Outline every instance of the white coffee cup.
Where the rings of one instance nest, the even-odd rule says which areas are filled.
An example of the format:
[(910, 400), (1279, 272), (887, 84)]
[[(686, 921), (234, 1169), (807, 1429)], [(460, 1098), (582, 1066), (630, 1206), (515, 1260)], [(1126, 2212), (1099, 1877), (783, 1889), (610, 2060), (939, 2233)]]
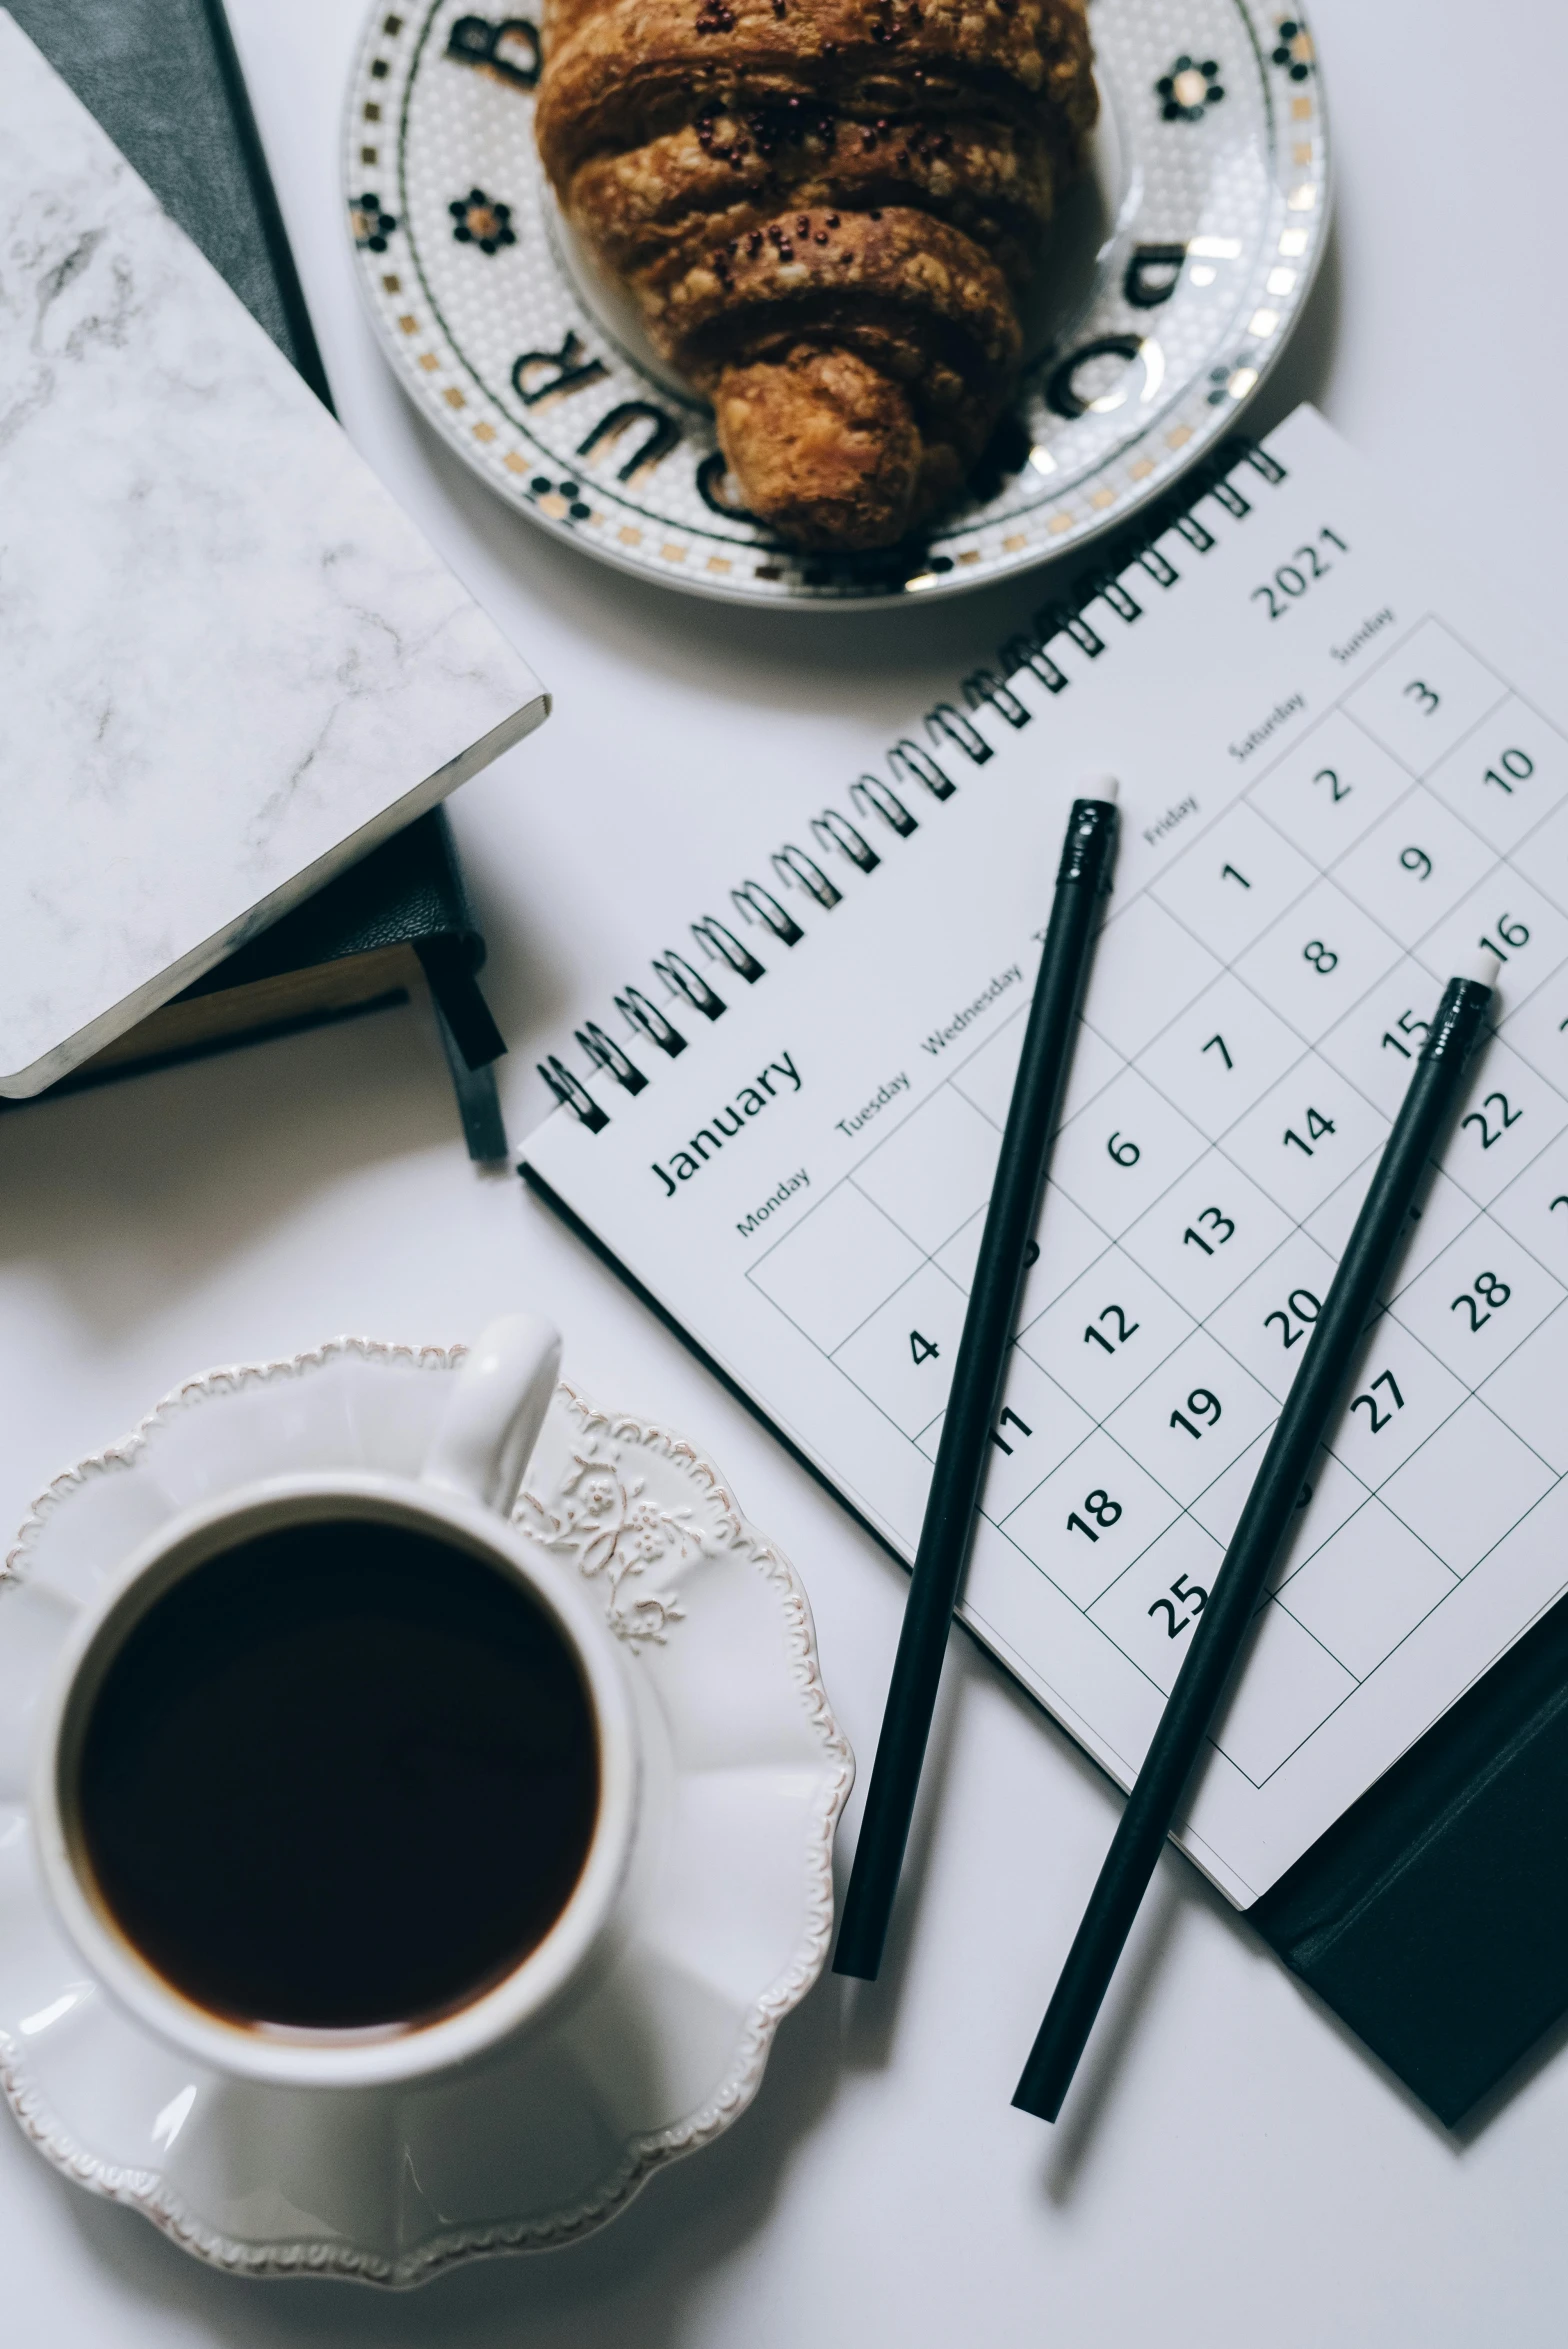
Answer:
[[(435, 1443), (419, 1474), (291, 1475), (243, 1485), (172, 1520), (138, 1550), (78, 1620), (59, 1657), (37, 1736), (30, 1800), (43, 1879), (58, 1919), (92, 1977), (163, 2040), (218, 2072), (287, 2088), (385, 2089), (440, 2077), (503, 2054), (597, 1980), (616, 1945), (645, 1811), (646, 1740), (621, 1648), (568, 1574), (537, 1567), (508, 1519), (557, 1381), (561, 1341), (552, 1326), (520, 1315), (491, 1325), (462, 1366)], [(592, 1711), (600, 1792), (587, 1852), (572, 1893), (544, 1937), (504, 1978), (457, 2009), (425, 2022), (341, 2031), (250, 2025), (225, 2019), (192, 2001), (155, 1968), (117, 1922), (92, 1877), (74, 1794), (79, 1760), (95, 1697), (132, 1630), (176, 1583), (222, 1552), (279, 1529), (348, 1516), (424, 1533), (467, 1552), (518, 1583), (553, 1622), (577, 1666)]]

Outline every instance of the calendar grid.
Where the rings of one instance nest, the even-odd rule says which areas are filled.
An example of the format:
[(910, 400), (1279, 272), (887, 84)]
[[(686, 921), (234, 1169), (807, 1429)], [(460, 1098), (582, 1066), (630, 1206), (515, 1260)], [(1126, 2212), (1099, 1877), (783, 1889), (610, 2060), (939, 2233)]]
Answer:
[[(1153, 1687), (1167, 1692), (1292, 1368), (1423, 1031), (1411, 962), (1436, 986), (1483, 934), (1505, 955), (1505, 990), (1520, 956), (1541, 945), (1543, 968), (1506, 1007), (1457, 1135), (1479, 1128), (1461, 1181), (1442, 1171), (1376, 1322), (1346, 1422), (1324, 1453), (1263, 1613), (1256, 1675), (1265, 1695), (1218, 1743), (1249, 1784), (1262, 1787), (1409, 1640), (1568, 1472), (1568, 1455), (1538, 1411), (1525, 1430), (1505, 1373), (1529, 1396), (1534, 1357), (1568, 1366), (1568, 1299), (1520, 1186), (1557, 1153), (1568, 1212), (1568, 1105), (1538, 1062), (1551, 1056), (1525, 1014), (1568, 970), (1568, 745), (1444, 624), (1427, 614), (1113, 917), (1095, 980), (1006, 1386), (984, 1506), (991, 1523)], [(921, 1376), (955, 1349), (1024, 1017), (1021, 1009), (969, 1053), (747, 1270), (747, 1278), (904, 1437), (932, 1458), (943, 1411), (921, 1403)], [(1453, 1442), (1480, 1461), (1488, 1505), (1444, 1519), (1421, 1460)], [(1411, 757), (1412, 727), (1454, 710), (1429, 757)], [(1169, 1016), (1144, 1034), (1161, 968), (1170, 972)], [(1316, 1158), (1343, 1134), (1347, 1160), (1324, 1186)], [(1540, 777), (1547, 787), (1524, 824), (1512, 801)], [(1269, 1720), (1268, 1694), (1289, 1680), (1297, 1701)], [(1518, 1497), (1505, 1524), (1488, 1512), (1493, 1487)], [(1480, 1261), (1462, 1278), (1447, 1260), (1470, 1241)], [(1125, 1376), (1118, 1357), (1142, 1336), (1146, 1358)], [(1278, 1360), (1264, 1354), (1257, 1325), (1279, 1325)], [(1149, 1134), (1168, 1155), (1166, 1178), (1152, 1177)], [(1268, 1643), (1288, 1652), (1273, 1676), (1260, 1668)], [(1247, 1235), (1235, 1278), (1221, 1252)], [(1222, 1083), (1246, 1068), (1238, 1110)], [(1481, 1351), (1450, 1359), (1466, 1328)], [(1204, 1303), (1200, 1276), (1212, 1266), (1218, 1294)]]

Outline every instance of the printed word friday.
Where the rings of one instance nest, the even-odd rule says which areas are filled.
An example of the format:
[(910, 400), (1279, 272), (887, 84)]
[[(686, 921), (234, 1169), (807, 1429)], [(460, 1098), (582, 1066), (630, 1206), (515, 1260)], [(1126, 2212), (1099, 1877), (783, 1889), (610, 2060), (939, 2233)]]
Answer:
[(664, 1186), (666, 1197), (675, 1197), (678, 1184), (688, 1181), (702, 1170), (712, 1152), (722, 1149), (726, 1138), (732, 1139), (741, 1132), (747, 1120), (757, 1116), (777, 1097), (774, 1080), (787, 1078), (798, 1094), (802, 1081), (790, 1054), (784, 1052), (778, 1060), (770, 1061), (749, 1084), (739, 1089), (736, 1096), (690, 1137), (684, 1147), (672, 1152), (668, 1169), (656, 1160), (651, 1167)]

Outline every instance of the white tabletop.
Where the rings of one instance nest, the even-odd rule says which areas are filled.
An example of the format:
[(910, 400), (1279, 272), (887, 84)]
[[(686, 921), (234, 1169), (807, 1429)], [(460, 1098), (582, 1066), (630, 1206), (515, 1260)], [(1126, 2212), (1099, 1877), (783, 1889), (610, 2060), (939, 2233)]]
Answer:
[[(8, 2340), (55, 2349), (439, 2343), (442, 2349), (850, 2349), (1062, 2342), (1103, 2349), (1559, 2343), (1568, 2254), (1559, 2208), (1568, 2138), (1568, 2058), (1549, 2048), (1481, 2127), (1447, 2136), (1307, 1997), (1190, 1867), (1168, 1854), (1063, 2125), (1052, 2133), (1008, 2108), (1014, 2078), (1117, 1814), (1113, 1790), (970, 1643), (956, 1640), (890, 1963), (872, 1991), (825, 1981), (783, 2030), (759, 2101), (725, 2141), (657, 2179), (620, 2221), (572, 2251), (466, 2270), (400, 2300), (337, 2284), (246, 2285), (198, 2268), (139, 2219), (72, 2190), (0, 2122), (0, 2298)], [(464, 1156), (434, 1031), (405, 1010), (6, 1116), (0, 1127), (0, 1523), (11, 1524), (50, 1473), (118, 1435), (183, 1374), (218, 1362), (286, 1354), (340, 1329), (413, 1340), (470, 1337), (494, 1309), (526, 1303), (561, 1321), (569, 1373), (592, 1395), (695, 1435), (807, 1579), (831, 1698), (867, 1765), (906, 1584), (898, 1570), (507, 1172), (476, 1176)], [(553, 689), (557, 712), (542, 733), (462, 792), (452, 810), (491, 947), (488, 993), (513, 1047), (502, 1084), (515, 1136), (547, 1107), (533, 1064), (635, 969), (635, 951), (751, 863), (811, 774), (827, 789), (876, 757), (892, 730), (1032, 608), (1028, 584), (940, 608), (836, 619), (726, 611), (619, 578), (504, 511), (413, 418), (379, 358), (353, 288), (336, 176), (340, 102), (364, 0), (229, 0), (340, 410), (358, 445)], [(1340, 222), (1323, 280), (1260, 421), (1309, 396), (1481, 568), (1510, 578), (1548, 625), (1568, 622), (1560, 414), (1567, 353), (1557, 199), (1568, 20), (1545, 0), (1317, 0), (1337, 148)]]

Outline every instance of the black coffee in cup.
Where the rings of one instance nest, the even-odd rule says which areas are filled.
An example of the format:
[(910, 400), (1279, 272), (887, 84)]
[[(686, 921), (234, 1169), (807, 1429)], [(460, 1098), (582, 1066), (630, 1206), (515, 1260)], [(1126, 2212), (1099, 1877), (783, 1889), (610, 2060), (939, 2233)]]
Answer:
[(399, 1523), (342, 1515), (262, 1534), (200, 1564), (157, 1599), (124, 1640), (91, 1702), (66, 1803), (101, 1903), (140, 1955), (190, 2001), (234, 2023), (331, 2030), (418, 2025), (459, 2009), (499, 1981), (539, 1945), (572, 1896), (592, 1840), (601, 1789), (594, 1711), (573, 1654), (551, 1617), (520, 1584), (463, 1547)]

